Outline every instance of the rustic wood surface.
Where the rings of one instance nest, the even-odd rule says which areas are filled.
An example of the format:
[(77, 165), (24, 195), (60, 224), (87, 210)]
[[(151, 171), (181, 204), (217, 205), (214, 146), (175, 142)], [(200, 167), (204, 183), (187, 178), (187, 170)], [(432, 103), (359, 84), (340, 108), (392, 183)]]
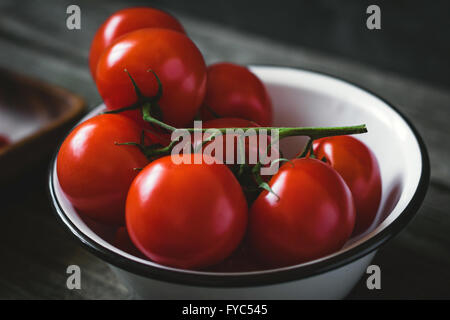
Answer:
[[(450, 127), (447, 122), (450, 118), (450, 92), (361, 65), (310, 51), (304, 48), (281, 45), (275, 42), (193, 19), (174, 12), (181, 20), (189, 34), (203, 52), (208, 63), (224, 60), (245, 64), (268, 64), (301, 67), (330, 73), (357, 83), (374, 91), (400, 108), (415, 124), (423, 136), (430, 154), (432, 170), (430, 187), (423, 206), (408, 227), (379, 251), (374, 261), (382, 269), (382, 291), (368, 291), (362, 279), (348, 298), (450, 298)], [(105, 263), (82, 249), (59, 224), (53, 214), (46, 194), (47, 162), (41, 162), (20, 177), (6, 189), (1, 191), (0, 222), (0, 299), (126, 299), (134, 297), (116, 278)], [(0, 4), (0, 66), (25, 73), (62, 86), (85, 97), (91, 109), (101, 102), (89, 73), (87, 59), (90, 42), (96, 29), (107, 16), (124, 5), (117, 1), (101, 2), (77, 1), (82, 11), (82, 30), (69, 31), (66, 27), (66, 8), (68, 4), (64, 1), (25, 1), (3, 0)], [(71, 264), (78, 264), (82, 270), (82, 290), (66, 290), (66, 267)]]
[(47, 84), (38, 79), (30, 78), (26, 76), (0, 68), (0, 132), (7, 135), (10, 143), (4, 148), (0, 149), (0, 168), (10, 168), (0, 171), (0, 184), (4, 186), (28, 167), (54, 151), (60, 136), (66, 132), (81, 118), (85, 111), (85, 103), (82, 98), (58, 86)]

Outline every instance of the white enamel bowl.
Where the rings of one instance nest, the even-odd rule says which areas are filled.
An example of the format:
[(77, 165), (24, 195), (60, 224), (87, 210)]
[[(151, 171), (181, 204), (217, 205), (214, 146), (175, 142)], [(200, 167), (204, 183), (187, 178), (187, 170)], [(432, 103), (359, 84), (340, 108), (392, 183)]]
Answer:
[[(430, 172), (428, 155), (421, 137), (408, 120), (391, 105), (368, 91), (334, 77), (309, 71), (281, 67), (253, 66), (252, 71), (260, 77), (267, 87), (274, 105), (275, 125), (292, 126), (334, 126), (366, 124), (370, 132), (356, 137), (366, 143), (375, 153), (380, 165), (383, 189), (378, 224), (369, 231), (356, 239), (351, 239), (339, 252), (307, 263), (277, 269), (252, 272), (230, 273), (201, 272), (171, 268), (138, 258), (120, 250), (103, 239), (84, 223), (61, 191), (56, 173), (56, 157), (50, 168), (49, 183), (50, 196), (57, 216), (68, 230), (88, 249), (101, 259), (107, 262), (120, 279), (141, 298), (158, 299), (331, 299), (344, 298), (363, 275), (379, 247), (404, 228), (419, 208), (427, 190)], [(285, 155), (292, 156), (305, 142), (305, 138), (290, 138), (281, 145)], [(100, 106), (85, 117), (91, 117), (99, 113), (104, 107)]]

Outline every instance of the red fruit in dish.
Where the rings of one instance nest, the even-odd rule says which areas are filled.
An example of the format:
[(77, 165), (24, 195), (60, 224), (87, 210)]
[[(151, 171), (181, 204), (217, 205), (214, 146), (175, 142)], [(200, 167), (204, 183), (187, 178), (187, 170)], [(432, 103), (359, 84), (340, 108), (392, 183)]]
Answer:
[[(158, 84), (156, 78), (149, 70), (153, 70), (161, 80), (162, 86), (162, 96), (158, 103), (162, 114), (161, 119), (168, 124), (177, 127), (182, 127), (190, 123), (194, 118), (204, 98), (206, 81), (206, 67), (201, 53), (192, 41), (183, 34), (169, 29), (141, 29), (127, 34), (114, 41), (105, 51), (98, 62), (96, 74), (96, 82), (98, 90), (109, 110), (113, 110), (130, 106), (138, 102), (136, 94), (129, 76), (124, 70), (128, 71), (145, 97), (154, 97), (158, 91)], [(143, 125), (141, 110), (137, 109), (122, 113)]]
[(351, 136), (336, 136), (334, 137), (323, 138), (313, 142), (313, 146), (315, 155), (319, 159), (325, 158), (328, 163), (342, 176), (352, 193), (355, 205), (356, 213), (356, 219), (354, 233), (356, 235), (369, 230), (376, 218), (381, 199), (382, 188), (381, 181), (381, 176), (378, 162), (373, 152), (361, 141)]
[(316, 159), (302, 159), (293, 160), (284, 164), (268, 183), (274, 193), (263, 191), (251, 206), (249, 225), (249, 239), (252, 250), (262, 261), (272, 266), (281, 266), (292, 265), (319, 258), (335, 252), (341, 248), (349, 238), (353, 230), (355, 218), (355, 212), (351, 192), (340, 175), (328, 165)]
[(246, 67), (230, 63), (217, 63), (208, 67), (207, 72), (207, 80), (205, 100), (202, 107), (202, 120), (209, 120), (215, 117), (241, 118), (250, 120), (255, 122), (262, 126), (270, 126), (272, 123), (272, 105), (271, 100), (265, 87), (261, 80)]
[(145, 28), (156, 28), (169, 29), (183, 33), (185, 33), (184, 29), (177, 19), (167, 13), (157, 9), (142, 7), (137, 7), (133, 8), (128, 8), (117, 11), (106, 20), (97, 31), (92, 42), (90, 50), (89, 61), (90, 71), (95, 81), (96, 75), (96, 70), (98, 61), (105, 50), (113, 41), (122, 36), (133, 31)]
[(155, 262), (174, 267), (193, 269), (202, 268), (216, 264), (228, 257), (238, 246), (244, 235), (247, 223), (247, 204), (241, 187), (229, 168), (222, 164), (206, 164), (205, 160), (213, 162), (205, 156), (202, 164), (195, 164), (191, 155), (191, 164), (175, 164), (171, 156), (166, 156), (151, 163), (136, 177), (131, 186), (128, 194), (126, 208), (126, 223), (129, 234), (134, 244), (149, 258)]
[[(230, 152), (229, 159), (233, 161), (233, 165), (238, 163), (238, 134), (234, 134), (228, 135), (224, 134), (222, 137), (222, 146), (221, 150), (217, 156), (213, 150), (211, 156), (216, 156), (224, 163), (228, 164), (227, 159), (227, 154)], [(259, 125), (252, 121), (236, 118), (220, 118), (206, 121), (202, 124), (203, 128), (218, 128), (236, 128), (259, 127)], [(245, 159), (246, 163), (248, 163), (250, 151), (254, 153), (257, 157), (258, 141), (255, 139), (258, 139), (257, 135), (252, 137), (257, 143), (250, 143), (249, 138), (245, 138), (243, 145), (245, 153)], [(226, 139), (233, 137), (232, 150), (227, 150), (227, 143)], [(196, 146), (202, 142), (199, 138), (199, 141), (195, 141), (194, 146)], [(202, 139), (207, 139), (209, 136), (209, 134), (204, 134)], [(204, 150), (209, 143), (208, 143), (203, 147), (203, 151)]]
[(117, 143), (134, 142), (140, 142), (141, 130), (133, 121), (124, 116), (112, 114), (102, 114), (87, 120), (75, 128), (67, 137), (61, 146), (57, 159), (57, 175), (62, 189), (72, 204), (82, 214), (98, 222), (111, 225), (120, 225), (124, 223), (125, 207), (125, 202), (129, 186), (138, 172), (135, 168), (142, 168), (149, 162), (137, 147), (126, 145), (117, 145)]

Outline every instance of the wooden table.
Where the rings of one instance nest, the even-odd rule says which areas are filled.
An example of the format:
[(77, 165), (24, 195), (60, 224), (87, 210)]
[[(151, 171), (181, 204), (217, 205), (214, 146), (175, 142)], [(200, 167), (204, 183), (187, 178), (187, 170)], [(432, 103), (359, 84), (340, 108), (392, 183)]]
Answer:
[[(414, 82), (394, 74), (382, 73), (367, 66), (319, 54), (300, 47), (292, 47), (216, 25), (178, 15), (189, 34), (203, 52), (208, 63), (224, 60), (245, 64), (263, 64), (284, 65), (323, 71), (349, 80), (371, 89), (397, 106), (412, 120), (424, 137), (430, 154), (432, 168), (430, 188), (422, 207), (415, 218), (401, 234), (380, 249), (374, 261), (382, 269), (382, 291), (367, 291), (364, 278), (355, 288), (348, 298), (450, 298), (450, 125), (450, 92), (431, 87), (424, 83)], [(50, 207), (46, 192), (46, 163), (42, 163), (23, 176), (1, 193), (0, 269), (0, 298), (13, 299), (100, 299), (104, 298), (125, 299), (133, 297), (102, 261), (82, 249), (58, 223)], [(66, 5), (57, 0), (42, 2), (22, 2), (3, 0), (0, 5), (0, 65), (28, 74), (65, 87), (85, 97), (90, 107), (94, 107), (101, 101), (89, 74), (87, 60), (89, 45), (96, 29), (108, 15), (123, 5), (114, 1), (106, 3), (78, 1), (82, 12), (82, 30), (69, 31), (66, 27)], [(66, 287), (66, 267), (71, 264), (78, 264), (82, 270), (82, 289), (70, 291)]]

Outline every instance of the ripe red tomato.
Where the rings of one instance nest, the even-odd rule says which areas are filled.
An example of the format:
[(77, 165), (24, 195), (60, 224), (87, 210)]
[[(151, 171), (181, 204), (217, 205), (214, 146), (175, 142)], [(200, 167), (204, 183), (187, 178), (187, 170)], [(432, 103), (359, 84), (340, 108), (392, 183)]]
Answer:
[(263, 191), (253, 204), (250, 212), (249, 233), (251, 246), (257, 256), (263, 261), (272, 266), (283, 266), (296, 264), (322, 257), (340, 249), (349, 238), (353, 230), (355, 218), (355, 212), (351, 192), (340, 175), (332, 168), (319, 160), (302, 158), (293, 160), (284, 164), (270, 181), (269, 184), (275, 194)]
[[(234, 118), (220, 118), (206, 121), (202, 124), (203, 128), (237, 128), (256, 127), (260, 126), (254, 122), (244, 119)], [(233, 144), (234, 148), (232, 151), (234, 156), (233, 160), (235, 165), (237, 163), (238, 145), (238, 135), (232, 135), (234, 138), (234, 142)], [(223, 141), (222, 152), (222, 162), (226, 163), (227, 157), (227, 151), (226, 144), (227, 134), (222, 136)], [(248, 163), (250, 148), (249, 139), (245, 139), (244, 144), (245, 149), (246, 163)], [(257, 145), (252, 145), (252, 151), (257, 151)], [(194, 146), (195, 146), (201, 143), (201, 141), (195, 141)], [(209, 136), (205, 134), (203, 138), (205, 139)], [(215, 156), (215, 153), (210, 155)]]
[(378, 162), (374, 154), (364, 143), (353, 137), (349, 136), (337, 136), (333, 137), (323, 138), (314, 142), (313, 146), (316, 157), (319, 159), (325, 158), (328, 163), (342, 176), (352, 193), (355, 205), (356, 213), (356, 218), (354, 234), (360, 234), (369, 229), (375, 220), (381, 199), (381, 176)]
[(185, 32), (181, 24), (172, 16), (160, 10), (144, 7), (136, 7), (134, 8), (129, 8), (117, 11), (106, 20), (97, 31), (92, 42), (89, 57), (89, 64), (92, 75), (95, 81), (97, 64), (100, 57), (106, 48), (115, 40), (121, 36), (133, 31), (145, 28), (156, 28), (169, 29), (183, 33)]
[(208, 79), (205, 100), (202, 109), (202, 117), (205, 121), (215, 117), (210, 111), (211, 109), (216, 116), (224, 117), (242, 118), (254, 121), (262, 126), (270, 126), (272, 123), (272, 102), (264, 85), (258, 77), (251, 72), (248, 68), (234, 64), (228, 63), (218, 63), (208, 67), (207, 72)]
[(174, 267), (196, 269), (213, 265), (223, 260), (236, 249), (244, 235), (247, 223), (247, 204), (242, 189), (230, 170), (224, 164), (194, 164), (192, 159), (192, 164), (175, 164), (170, 156), (166, 156), (151, 163), (136, 177), (131, 186), (128, 194), (126, 206), (126, 223), (129, 234), (134, 244), (149, 258), (155, 262)]
[(82, 214), (98, 222), (113, 225), (119, 225), (124, 223), (125, 202), (128, 189), (133, 179), (139, 173), (134, 168), (142, 168), (149, 162), (136, 146), (116, 145), (116, 143), (133, 142), (140, 142), (141, 130), (133, 121), (121, 115), (103, 114), (89, 119), (78, 126), (70, 133), (61, 146), (57, 159), (57, 175), (62, 189), (72, 204)]
[[(259, 134), (252, 136), (246, 136), (244, 140), (245, 160), (245, 164), (255, 164), (258, 159), (259, 161), (260, 155), (264, 155), (271, 142), (270, 132), (268, 132), (269, 135)], [(202, 124), (203, 128), (244, 128), (261, 127), (256, 123), (249, 120), (236, 118), (220, 118), (206, 121)], [(234, 138), (233, 144), (234, 148), (233, 152), (234, 156), (234, 164), (238, 164), (238, 134), (231, 134)], [(225, 163), (227, 159), (226, 156), (228, 151), (226, 147), (227, 145), (226, 140), (228, 135), (224, 134), (222, 138), (223, 142), (222, 152), (223, 156), (223, 162)], [(272, 148), (271, 152), (275, 152), (274, 158), (279, 158), (279, 149)], [(262, 135), (266, 137), (266, 144), (260, 144), (260, 139), (262, 139)], [(198, 145), (199, 141), (195, 141), (194, 146)], [(209, 136), (205, 134), (203, 138), (205, 139)]]
[[(129, 106), (137, 102), (137, 98), (131, 82), (125, 70), (126, 69), (135, 80), (143, 95), (150, 97), (156, 95), (158, 87), (157, 82), (153, 74), (148, 72), (150, 68), (157, 74), (163, 84), (163, 93), (159, 103), (162, 113), (162, 120), (167, 123), (176, 127), (181, 127), (191, 122), (195, 116), (204, 98), (206, 81), (206, 67), (201, 53), (192, 41), (184, 34), (170, 30), (153, 28), (134, 31), (123, 36), (116, 40), (105, 51), (98, 62), (96, 74), (96, 81), (97, 87), (108, 109), (112, 110)], [(136, 119), (143, 119), (140, 110), (133, 110), (122, 113)]]

